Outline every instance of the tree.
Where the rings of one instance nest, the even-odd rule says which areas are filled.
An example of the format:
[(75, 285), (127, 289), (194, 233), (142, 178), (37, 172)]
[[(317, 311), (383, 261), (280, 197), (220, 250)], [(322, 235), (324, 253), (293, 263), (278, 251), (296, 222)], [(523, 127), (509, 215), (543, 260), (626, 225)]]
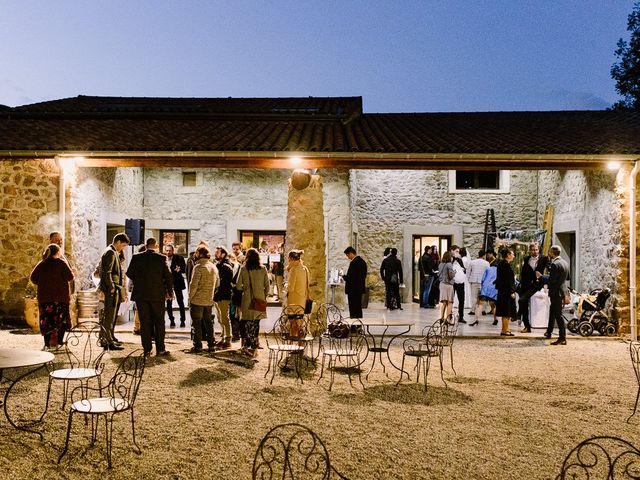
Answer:
[(628, 110), (640, 110), (640, 0), (634, 3), (634, 7), (628, 18), (627, 30), (632, 33), (628, 43), (621, 38), (618, 42), (615, 54), (619, 61), (612, 66), (611, 71), (611, 76), (616, 82), (616, 90), (622, 98), (612, 106), (615, 109)]

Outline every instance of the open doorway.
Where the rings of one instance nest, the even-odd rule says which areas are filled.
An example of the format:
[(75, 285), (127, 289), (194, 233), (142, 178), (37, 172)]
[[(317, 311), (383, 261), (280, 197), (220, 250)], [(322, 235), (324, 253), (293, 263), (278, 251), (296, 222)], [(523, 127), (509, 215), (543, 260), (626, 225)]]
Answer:
[(570, 269), (569, 274), (569, 279), (570, 287), (575, 289), (577, 288), (576, 261), (576, 235), (574, 231), (572, 232), (566, 232), (556, 233), (556, 237), (561, 248), (561, 257), (566, 260), (569, 264)]
[(413, 235), (413, 253), (414, 251), (412, 269), (413, 273), (412, 292), (412, 298), (414, 303), (419, 303), (420, 299), (420, 289), (419, 258), (424, 252), (425, 247), (430, 246), (437, 246), (439, 259), (441, 257), (442, 253), (448, 250), (452, 242), (452, 235)]

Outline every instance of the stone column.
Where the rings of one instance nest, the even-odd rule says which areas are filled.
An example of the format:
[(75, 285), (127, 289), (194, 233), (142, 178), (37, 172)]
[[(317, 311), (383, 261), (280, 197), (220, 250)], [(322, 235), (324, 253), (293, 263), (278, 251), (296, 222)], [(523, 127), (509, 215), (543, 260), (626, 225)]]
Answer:
[[(310, 297), (317, 302), (325, 302), (326, 274), (326, 257), (323, 204), (323, 191), (321, 176), (295, 172), (293, 176), (289, 179), (285, 255), (292, 249), (304, 249), (303, 261), (310, 271)], [(303, 188), (309, 178), (308, 186)]]

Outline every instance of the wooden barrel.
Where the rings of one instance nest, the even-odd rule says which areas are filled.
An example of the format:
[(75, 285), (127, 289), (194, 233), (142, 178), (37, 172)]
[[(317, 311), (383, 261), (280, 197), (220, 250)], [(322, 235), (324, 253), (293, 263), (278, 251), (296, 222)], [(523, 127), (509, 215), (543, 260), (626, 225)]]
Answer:
[(97, 290), (82, 290), (77, 292), (78, 318), (97, 318), (98, 314), (99, 294)]

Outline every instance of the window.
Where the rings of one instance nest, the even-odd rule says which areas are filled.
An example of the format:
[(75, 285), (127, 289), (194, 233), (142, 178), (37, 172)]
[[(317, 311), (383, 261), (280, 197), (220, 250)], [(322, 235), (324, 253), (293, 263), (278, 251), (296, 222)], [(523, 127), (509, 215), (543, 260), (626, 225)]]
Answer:
[(197, 182), (197, 177), (196, 172), (183, 172), (183, 186), (187, 187), (196, 186)]
[(459, 171), (449, 171), (449, 193), (482, 192), (491, 193), (509, 193), (510, 187), (510, 171), (501, 170), (463, 170)]
[(168, 244), (174, 244), (174, 253), (185, 257), (188, 255), (189, 235), (189, 231), (165, 230), (160, 230), (160, 251), (164, 253), (164, 247)]

